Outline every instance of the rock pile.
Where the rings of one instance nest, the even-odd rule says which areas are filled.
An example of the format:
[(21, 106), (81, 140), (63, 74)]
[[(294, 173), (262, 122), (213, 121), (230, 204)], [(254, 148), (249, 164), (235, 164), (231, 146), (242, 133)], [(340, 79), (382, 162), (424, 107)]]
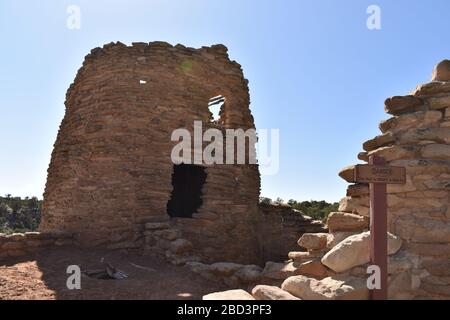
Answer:
[[(437, 65), (433, 73), (432, 82), (418, 86), (410, 95), (393, 97), (386, 100), (385, 111), (394, 116), (380, 123), (381, 134), (363, 144), (363, 151), (357, 157), (367, 162), (370, 155), (382, 156), (391, 165), (406, 167), (407, 182), (403, 185), (388, 185), (388, 245), (389, 261), (388, 265), (389, 299), (450, 299), (450, 70), (450, 60), (445, 60)], [(369, 261), (369, 186), (365, 184), (350, 184), (346, 196), (341, 200), (338, 212), (330, 214), (327, 221), (329, 233), (304, 234), (297, 243), (306, 251), (289, 252), (290, 276), (271, 294), (262, 295), (259, 289), (251, 292), (256, 299), (268, 298), (279, 299), (286, 293), (301, 299), (368, 299), (366, 266)], [(343, 168), (339, 175), (349, 183), (354, 183), (354, 166)]]

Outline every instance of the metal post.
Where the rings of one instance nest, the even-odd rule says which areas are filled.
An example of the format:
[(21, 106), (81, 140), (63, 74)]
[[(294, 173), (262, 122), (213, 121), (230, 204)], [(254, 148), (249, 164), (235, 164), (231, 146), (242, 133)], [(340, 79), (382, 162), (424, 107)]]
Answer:
[[(381, 284), (381, 289), (377, 289), (371, 290), (371, 300), (387, 300), (387, 262), (388, 253), (387, 255), (387, 188), (385, 183), (370, 183), (370, 227), (371, 243), (370, 250), (371, 264), (376, 265), (380, 268)], [(369, 164), (374, 165), (385, 165), (386, 161), (382, 158), (377, 156), (371, 156), (369, 159)]]

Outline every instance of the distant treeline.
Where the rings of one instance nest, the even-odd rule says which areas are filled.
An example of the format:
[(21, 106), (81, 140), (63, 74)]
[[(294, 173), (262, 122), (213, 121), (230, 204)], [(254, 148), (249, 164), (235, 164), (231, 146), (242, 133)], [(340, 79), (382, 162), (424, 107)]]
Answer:
[(30, 198), (26, 196), (23, 200), (21, 197), (12, 197), (9, 193), (4, 197), (0, 197), (0, 233), (6, 233), (8, 234), (16, 232), (36, 231), (39, 225), (41, 217), (41, 209), (42, 201), (35, 197)]
[(301, 202), (291, 199), (286, 202), (282, 199), (277, 197), (276, 201), (266, 197), (261, 197), (260, 200), (261, 203), (270, 204), (289, 204), (292, 208), (300, 211), (316, 220), (320, 220), (325, 221), (329, 214), (329, 213), (338, 211), (339, 203), (329, 203), (325, 201), (313, 201), (315, 200), (307, 201), (301, 201)]
[[(35, 197), (29, 198), (13, 197), (9, 194), (0, 198), (0, 233), (6, 233), (8, 234), (16, 232), (36, 231), (39, 225), (41, 218), (41, 211), (42, 201)], [(280, 198), (274, 200), (265, 197), (261, 197), (260, 202), (268, 204), (283, 204), (285, 203), (307, 215), (314, 219), (324, 221), (330, 212), (338, 211), (339, 203), (329, 203), (325, 201), (303, 201), (299, 202), (292, 199), (286, 202)]]

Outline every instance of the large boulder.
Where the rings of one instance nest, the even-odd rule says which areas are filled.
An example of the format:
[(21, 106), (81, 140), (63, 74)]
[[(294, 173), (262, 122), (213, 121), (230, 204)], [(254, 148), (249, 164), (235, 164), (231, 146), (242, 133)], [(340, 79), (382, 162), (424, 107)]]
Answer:
[(327, 233), (304, 233), (301, 238), (297, 242), (299, 246), (308, 250), (321, 250), (325, 248), (327, 243), (329, 234)]
[(331, 249), (348, 237), (357, 233), (359, 232), (345, 231), (336, 231), (338, 232), (333, 232), (328, 235), (330, 235), (328, 239), (327, 245), (327, 249)]
[(370, 209), (369, 211), (370, 202), (368, 194), (367, 196), (355, 197), (345, 197), (340, 200), (339, 205), (338, 211), (343, 212), (352, 213), (368, 217)]
[(343, 168), (339, 173), (339, 176), (346, 181), (350, 183), (354, 182), (354, 176), (355, 166), (353, 165)]
[[(364, 265), (370, 261), (370, 232), (363, 232), (365, 233), (358, 234), (348, 237), (333, 248), (326, 254), (322, 257), (321, 262), (330, 269), (338, 273), (346, 271), (356, 266)], [(400, 248), (402, 244), (402, 240), (394, 235), (388, 233), (388, 254), (391, 255), (396, 253)]]
[(333, 212), (328, 215), (327, 224), (330, 232), (343, 231), (362, 231), (369, 228), (369, 218), (355, 214), (350, 213), (338, 212)]
[(340, 276), (328, 277), (322, 280), (318, 280), (304, 276), (293, 276), (285, 280), (282, 285), (282, 289), (301, 299), (308, 300), (366, 300), (369, 296), (369, 292), (366, 284), (366, 280), (361, 278)]
[(301, 275), (306, 275), (304, 276), (312, 277), (318, 279), (322, 279), (328, 276), (330, 276), (330, 270), (328, 269), (322, 264), (320, 259), (316, 259), (311, 261), (305, 262), (297, 266), (297, 273)]
[(436, 65), (433, 71), (432, 77), (432, 81), (450, 81), (450, 60), (443, 60)]
[(385, 111), (390, 114), (395, 115), (399, 115), (403, 113), (414, 112), (420, 110), (420, 107), (424, 104), (422, 99), (411, 95), (407, 96), (396, 96), (389, 98), (385, 101)]
[(257, 300), (300, 300), (300, 299), (281, 289), (275, 286), (262, 285), (258, 285), (253, 288), (252, 292), (252, 296)]
[(211, 293), (204, 296), (203, 296), (202, 300), (255, 300), (252, 295), (241, 289), (234, 289), (236, 290), (231, 290)]

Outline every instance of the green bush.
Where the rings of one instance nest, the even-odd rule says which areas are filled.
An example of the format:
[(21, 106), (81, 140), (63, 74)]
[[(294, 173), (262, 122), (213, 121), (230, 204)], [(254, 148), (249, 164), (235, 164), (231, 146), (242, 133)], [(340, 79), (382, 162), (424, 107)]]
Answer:
[(6, 233), (8, 234), (16, 232), (36, 231), (39, 225), (41, 217), (41, 209), (42, 201), (34, 197), (31, 198), (27, 197), (23, 199), (19, 197), (13, 197), (9, 194), (4, 197), (0, 197), (0, 233)]
[[(301, 211), (304, 214), (311, 217), (316, 220), (320, 220), (325, 221), (329, 214), (329, 213), (333, 212), (338, 211), (339, 204), (337, 202), (333, 203), (329, 203), (323, 200), (321, 201), (317, 201), (313, 200), (309, 201), (303, 201), (299, 202), (295, 200), (291, 199), (286, 203), (294, 209)], [(266, 204), (270, 204), (272, 203), (276, 204), (285, 203), (281, 198), (277, 198), (274, 202), (270, 198), (262, 197), (259, 202)]]

